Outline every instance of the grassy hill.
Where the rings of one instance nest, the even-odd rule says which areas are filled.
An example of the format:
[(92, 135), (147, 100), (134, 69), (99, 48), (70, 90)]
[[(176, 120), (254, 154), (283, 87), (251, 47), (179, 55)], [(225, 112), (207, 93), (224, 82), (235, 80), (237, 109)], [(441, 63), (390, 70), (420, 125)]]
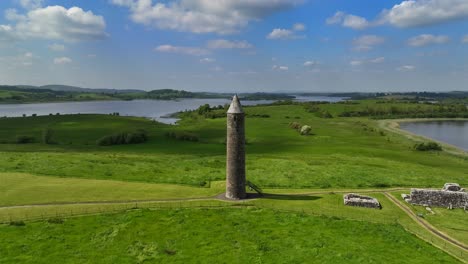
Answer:
[[(185, 117), (178, 126), (166, 125), (140, 118), (93, 115), (70, 115), (0, 119), (0, 142), (11, 143), (16, 141), (18, 136), (28, 136), (35, 139), (36, 144), (0, 144), (0, 171), (105, 179), (110, 178), (131, 181), (142, 181), (158, 183), (174, 183), (194, 185), (224, 178), (225, 132), (225, 118), (207, 118), (194, 112)], [(467, 178), (468, 164), (465, 159), (441, 152), (420, 152), (413, 149), (414, 142), (379, 128), (378, 122), (364, 117), (347, 117), (321, 118), (314, 112), (310, 112), (302, 105), (246, 107), (248, 117), (246, 126), (249, 179), (264, 187), (285, 187), (304, 188), (327, 187), (370, 187), (413, 186), (438, 187), (450, 181), (468, 185)], [(102, 147), (95, 145), (98, 138), (131, 129), (143, 129), (148, 131), (149, 141), (145, 144)], [(288, 125), (293, 122), (312, 126), (312, 136), (302, 136)], [(359, 105), (323, 104), (323, 108), (337, 116), (338, 112)], [(38, 144), (46, 127), (53, 132), (54, 145)], [(179, 140), (166, 136), (170, 133), (195, 135), (197, 142)], [(221, 113), (225, 110), (215, 110)], [(47, 164), (42, 163), (47, 158)]]
[[(197, 111), (181, 114), (179, 125), (166, 125), (145, 119), (104, 115), (70, 115), (16, 118), (0, 118), (0, 221), (8, 224), (0, 226), (0, 263), (53, 263), (65, 259), (71, 263), (134, 263), (155, 262), (174, 263), (191, 262), (334, 263), (402, 263), (457, 263), (467, 258), (466, 252), (445, 242), (420, 226), (388, 199), (384, 194), (390, 192), (397, 197), (412, 187), (440, 187), (446, 182), (456, 182), (468, 187), (468, 158), (465, 153), (456, 155), (443, 151), (418, 151), (413, 148), (416, 140), (380, 126), (379, 117), (398, 118), (403, 114), (423, 115), (446, 112), (433, 105), (370, 100), (357, 102), (330, 104), (321, 103), (295, 104), (287, 103), (264, 106), (246, 107), (247, 165), (247, 178), (264, 189), (266, 195), (263, 199), (231, 204), (213, 197), (223, 191), (225, 175), (225, 125), (224, 110)], [(466, 213), (461, 210), (434, 209), (436, 215), (432, 216), (424, 208), (414, 207), (428, 222), (460, 241), (466, 241)], [(149, 139), (146, 143), (103, 147), (96, 144), (97, 139), (123, 131), (132, 132), (141, 129), (147, 131)], [(343, 206), (342, 192), (368, 192), (382, 203), (382, 210), (376, 210)], [(290, 123), (312, 126), (312, 134), (303, 137)], [(50, 131), (53, 144), (43, 144), (44, 131)], [(22, 136), (33, 138), (32, 143), (18, 145), (17, 139)]]
[[(204, 92), (192, 92), (181, 90), (164, 89), (149, 91), (150, 92), (134, 89), (127, 89), (123, 90), (115, 89), (94, 89), (60, 85), (47, 85), (38, 87), (32, 86), (12, 86), (0, 85), (0, 103), (20, 103), (43, 102), (72, 101), (114, 100), (127, 100), (146, 99), (171, 100), (185, 98), (230, 98), (232, 94)], [(294, 97), (286, 94), (262, 93), (244, 93), (239, 96), (245, 100), (279, 100), (294, 99)]]
[(238, 209), (186, 209), (150, 211), (146, 210), (112, 215), (83, 217), (78, 219), (71, 219), (64, 222), (34, 223), (22, 227), (8, 226), (0, 226), (0, 245), (8, 245), (0, 256), (1, 263), (55, 263), (64, 261), (76, 263), (258, 263), (399, 263), (403, 260), (408, 263), (459, 263), (454, 258), (409, 234), (401, 226), (369, 223), (364, 225), (358, 221), (353, 221), (336, 218), (308, 216), (300, 213), (287, 213), (264, 209), (236, 208)]

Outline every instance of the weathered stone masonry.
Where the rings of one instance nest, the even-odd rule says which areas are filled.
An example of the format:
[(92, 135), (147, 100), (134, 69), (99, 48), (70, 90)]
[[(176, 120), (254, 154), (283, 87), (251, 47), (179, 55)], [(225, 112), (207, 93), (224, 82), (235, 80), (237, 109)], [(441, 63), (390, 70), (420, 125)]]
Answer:
[(408, 202), (412, 204), (426, 206), (446, 207), (449, 208), (468, 208), (468, 193), (464, 191), (464, 189), (460, 188), (458, 184), (446, 184), (442, 190), (428, 189), (412, 189), (410, 196), (405, 199)]
[(381, 209), (381, 206), (377, 199), (372, 197), (360, 195), (352, 193), (344, 195), (344, 205), (351, 206), (363, 207), (370, 208)]
[(233, 99), (227, 114), (227, 153), (226, 176), (226, 198), (231, 199), (242, 199), (246, 198), (246, 181), (245, 158), (245, 116), (238, 98), (236, 94)]

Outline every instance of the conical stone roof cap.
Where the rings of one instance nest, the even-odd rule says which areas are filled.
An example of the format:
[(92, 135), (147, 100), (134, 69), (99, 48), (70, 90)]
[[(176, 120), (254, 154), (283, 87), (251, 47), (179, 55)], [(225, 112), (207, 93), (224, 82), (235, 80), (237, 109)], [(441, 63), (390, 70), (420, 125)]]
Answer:
[(242, 108), (241, 104), (237, 95), (235, 95), (231, 103), (227, 113), (230, 114), (240, 114), (244, 113)]

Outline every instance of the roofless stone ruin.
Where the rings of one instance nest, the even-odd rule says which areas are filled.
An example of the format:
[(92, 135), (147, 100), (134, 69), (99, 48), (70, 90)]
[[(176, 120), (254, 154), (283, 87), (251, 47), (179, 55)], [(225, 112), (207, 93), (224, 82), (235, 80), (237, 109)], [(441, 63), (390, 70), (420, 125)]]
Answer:
[(410, 195), (403, 195), (403, 198), (408, 202), (415, 205), (430, 206), (441, 207), (445, 207), (450, 209), (457, 208), (465, 208), (465, 211), (468, 207), (468, 193), (456, 183), (446, 183), (442, 190), (428, 189), (411, 189)]
[(246, 192), (246, 180), (245, 157), (245, 115), (237, 95), (235, 95), (227, 112), (227, 151), (226, 174), (226, 198), (236, 200), (245, 199), (247, 195)]
[(358, 194), (351, 193), (349, 194), (344, 195), (344, 205), (361, 207), (370, 208), (381, 209), (381, 206), (377, 199), (372, 197), (360, 195)]

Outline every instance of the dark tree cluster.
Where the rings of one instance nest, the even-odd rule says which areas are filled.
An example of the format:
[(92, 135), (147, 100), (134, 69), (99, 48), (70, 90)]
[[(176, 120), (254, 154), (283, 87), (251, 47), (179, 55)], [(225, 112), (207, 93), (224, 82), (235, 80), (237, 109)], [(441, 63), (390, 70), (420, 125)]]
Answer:
[(186, 132), (169, 132), (165, 135), (169, 138), (175, 139), (177, 140), (186, 141), (197, 142), (199, 141), (199, 137), (196, 135), (192, 133)]
[(132, 132), (122, 132), (111, 135), (105, 136), (97, 140), (97, 145), (102, 146), (122, 145), (129, 144), (137, 144), (146, 142), (148, 139), (147, 131), (140, 129)]
[(195, 110), (198, 114), (199, 115), (203, 116), (206, 118), (214, 119), (217, 118), (224, 118), (226, 115), (225, 111), (228, 109), (229, 105), (223, 105), (225, 106), (220, 105), (213, 107), (212, 108), (209, 104), (205, 104), (201, 106), (196, 110)]
[(428, 106), (423, 107), (419, 105), (410, 107), (393, 106), (387, 107), (375, 107), (367, 106), (365, 109), (352, 111), (345, 111), (339, 114), (340, 117), (361, 117), (384, 118), (468, 118), (468, 108), (463, 104), (456, 104), (446, 105), (441, 104)]
[(441, 145), (435, 142), (430, 142), (424, 143), (425, 142), (421, 143), (415, 144), (414, 149), (420, 151), (441, 151), (442, 149)]
[(16, 144), (26, 144), (35, 143), (36, 141), (35, 137), (31, 136), (24, 135), (20, 135), (16, 137)]

